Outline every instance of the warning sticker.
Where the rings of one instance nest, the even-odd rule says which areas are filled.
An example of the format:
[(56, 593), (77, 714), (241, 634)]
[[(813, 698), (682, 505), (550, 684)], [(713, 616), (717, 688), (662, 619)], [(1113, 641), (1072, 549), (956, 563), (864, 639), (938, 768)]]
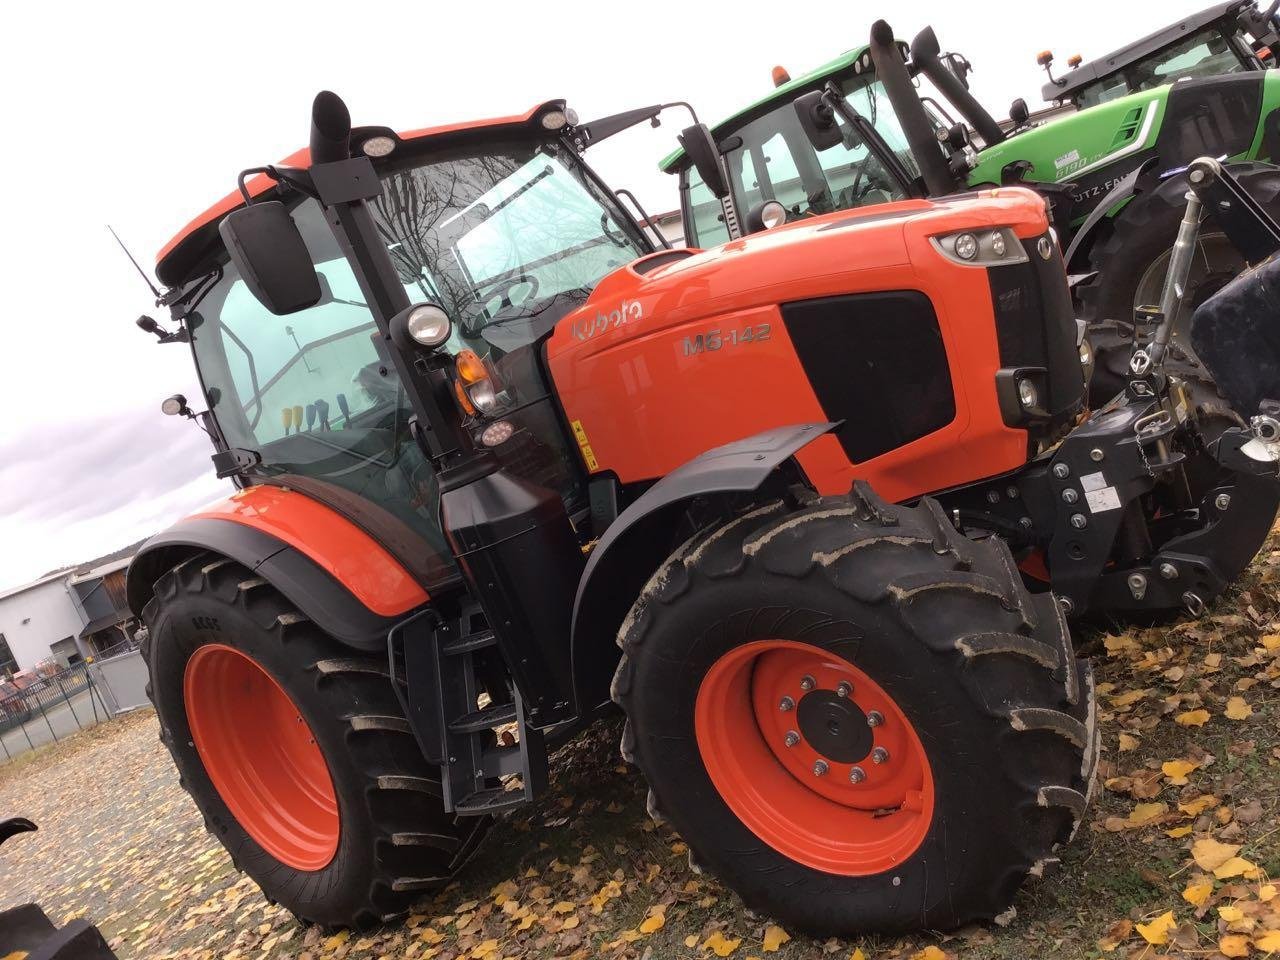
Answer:
[(1122, 504), (1114, 486), (1106, 486), (1100, 489), (1090, 490), (1086, 488), (1085, 499), (1092, 513), (1097, 513), (1120, 509)]
[(596, 471), (599, 466), (588, 440), (585, 430), (580, 420), (574, 420), (570, 424), (581, 451), (585, 464), (590, 471)]
[(1087, 492), (1100, 490), (1108, 486), (1105, 476), (1102, 472), (1096, 472), (1091, 474), (1083, 475), (1080, 480), (1083, 489)]

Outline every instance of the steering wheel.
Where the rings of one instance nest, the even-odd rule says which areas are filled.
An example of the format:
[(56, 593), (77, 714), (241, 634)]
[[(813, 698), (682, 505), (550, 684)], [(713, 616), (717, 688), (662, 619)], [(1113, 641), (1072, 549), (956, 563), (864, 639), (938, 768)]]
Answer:
[(539, 287), (539, 281), (537, 277), (532, 275), (520, 275), (504, 281), (483, 300), (487, 308), (495, 299), (499, 299), (499, 305), (490, 315), (491, 320), (518, 305), (512, 300), (512, 291), (521, 286), (528, 286), (529, 290), (519, 301), (520, 306), (529, 301), (536, 299)]
[(612, 231), (609, 226), (610, 218), (609, 213), (603, 213), (600, 218), (601, 228), (604, 234), (615, 245), (621, 248), (625, 248), (628, 245), (626, 237), (621, 233)]

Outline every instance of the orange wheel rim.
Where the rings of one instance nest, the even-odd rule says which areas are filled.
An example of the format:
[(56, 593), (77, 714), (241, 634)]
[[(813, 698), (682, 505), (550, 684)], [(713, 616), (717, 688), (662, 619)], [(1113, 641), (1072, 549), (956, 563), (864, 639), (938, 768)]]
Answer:
[(216, 790), (242, 827), (265, 851), (283, 863), (302, 871), (320, 870), (334, 858), (339, 840), (338, 804), (331, 776), (311, 729), (285, 690), (258, 662), (235, 648), (220, 643), (201, 646), (188, 661), (184, 675), (184, 694), (187, 718), (197, 752)]
[(823, 649), (797, 642), (766, 639), (731, 649), (712, 666), (700, 686), (695, 707), (695, 727), (700, 753), (710, 778), (727, 805), (758, 838), (786, 857), (820, 871), (847, 876), (871, 875), (891, 869), (913, 855), (926, 836), (934, 811), (934, 787), (928, 760), (914, 728), (892, 698), (862, 670)]

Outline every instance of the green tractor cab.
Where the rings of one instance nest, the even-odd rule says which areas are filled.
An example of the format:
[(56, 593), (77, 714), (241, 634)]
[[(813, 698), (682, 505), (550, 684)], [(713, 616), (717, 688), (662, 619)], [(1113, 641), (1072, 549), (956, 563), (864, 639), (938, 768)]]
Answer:
[[(1197, 156), (1221, 157), (1252, 196), (1274, 215), (1280, 205), (1280, 72), (1260, 69), (1178, 82), (1133, 93), (1037, 123), (1017, 100), (1007, 121), (999, 122), (968, 92), (964, 58), (942, 53), (930, 27), (908, 44), (895, 40), (883, 20), (873, 30), (872, 42), (795, 79), (786, 79), (768, 95), (711, 128), (725, 170), (729, 193), (718, 198), (682, 149), (663, 159), (661, 169), (678, 174), (686, 243), (699, 248), (731, 240), (740, 221), (751, 233), (766, 203), (781, 203), (788, 221), (913, 197), (936, 197), (999, 185), (1020, 184), (1040, 191), (1050, 205), (1081, 315), (1090, 325), (1098, 364), (1090, 399), (1100, 405), (1120, 391), (1134, 339), (1136, 308), (1158, 301), (1187, 188), (1184, 170)], [(1247, 265), (1210, 216), (1172, 334), (1176, 356), (1195, 367), (1188, 334), (1193, 309)], [(946, 105), (923, 93), (917, 83), (923, 76), (941, 93)]]

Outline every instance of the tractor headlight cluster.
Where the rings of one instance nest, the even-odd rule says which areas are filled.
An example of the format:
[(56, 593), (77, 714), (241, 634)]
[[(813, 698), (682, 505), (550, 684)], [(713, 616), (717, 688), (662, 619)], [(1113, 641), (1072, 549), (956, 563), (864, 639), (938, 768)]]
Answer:
[(465, 414), (470, 415), (494, 413), (503, 405), (503, 396), (487, 363), (472, 350), (464, 349), (455, 356), (455, 391), (459, 405)]
[(942, 255), (954, 262), (969, 266), (997, 266), (1027, 262), (1027, 254), (1012, 229), (1007, 227), (998, 227), (962, 231), (931, 237), (931, 242)]

